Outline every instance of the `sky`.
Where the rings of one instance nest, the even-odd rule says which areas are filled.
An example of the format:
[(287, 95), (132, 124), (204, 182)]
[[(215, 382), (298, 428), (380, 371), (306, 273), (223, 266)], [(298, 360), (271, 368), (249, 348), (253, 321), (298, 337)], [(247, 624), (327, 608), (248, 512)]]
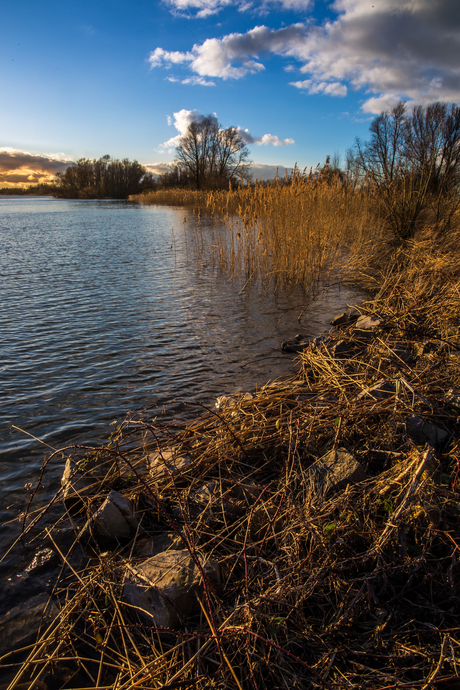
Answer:
[(49, 180), (78, 158), (98, 158), (108, 153), (114, 158), (135, 159), (157, 173), (167, 170), (174, 159), (175, 145), (191, 121), (213, 113), (223, 127), (236, 126), (250, 151), (253, 176), (264, 179), (295, 165), (306, 169), (324, 163), (326, 156), (338, 154), (344, 163), (346, 151), (358, 136), (365, 141), (373, 117), (404, 99), (410, 107), (435, 101), (460, 102), (460, 0), (224, 0), (43, 0), (16, 0), (2, 6), (0, 53), (0, 186), (21, 186)]

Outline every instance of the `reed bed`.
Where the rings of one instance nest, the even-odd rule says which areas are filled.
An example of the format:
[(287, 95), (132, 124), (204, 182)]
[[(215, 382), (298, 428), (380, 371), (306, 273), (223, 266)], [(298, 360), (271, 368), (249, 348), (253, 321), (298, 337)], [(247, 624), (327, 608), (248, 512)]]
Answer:
[(209, 214), (217, 221), (214, 231), (199, 232), (200, 241), (195, 243), (197, 259), (205, 255), (227, 275), (242, 280), (244, 285), (256, 282), (265, 289), (285, 289), (294, 284), (301, 284), (307, 289), (330, 279), (346, 281), (356, 272), (358, 266), (367, 260), (383, 230), (382, 223), (378, 220), (376, 200), (371, 186), (358, 187), (344, 183), (339, 176), (330, 174), (326, 167), (317, 175), (296, 170), (285, 180), (277, 179), (270, 183), (259, 183), (225, 191), (168, 190), (152, 192), (132, 198), (144, 204), (167, 204), (189, 206), (195, 210), (199, 230), (202, 214)]
[[(259, 688), (362, 688), (373, 690), (396, 688), (457, 688), (460, 682), (459, 511), (460, 269), (450, 252), (423, 240), (400, 251), (391, 270), (364, 278), (378, 289), (374, 297), (358, 307), (362, 314), (380, 318), (378, 329), (364, 336), (347, 324), (302, 351), (297, 378), (274, 382), (249, 395), (220, 400), (217, 408), (202, 411), (192, 424), (162, 423), (146, 414), (123, 421), (108, 444), (97, 448), (78, 446), (71, 450), (74, 459), (94, 483), (78, 512), (63, 511), (58, 526), (73, 524), (74, 544), (66, 551), (59, 550), (63, 572), (52, 593), (60, 614), (27, 651), (8, 690), (67, 688), (145, 689), (156, 688)], [(196, 611), (173, 630), (147, 625), (123, 598), (123, 580), (129, 570), (142, 562), (146, 540), (170, 534), (170, 548), (187, 550), (199, 572), (188, 595), (196, 600)], [(87, 519), (114, 488), (134, 500), (141, 525), (133, 539), (108, 546), (82, 534)], [(326, 454), (341, 449), (352, 455), (366, 472), (359, 482), (333, 488), (317, 472)], [(24, 540), (53, 542), (56, 527), (49, 526), (49, 507), (24, 516)], [(173, 447), (192, 460), (179, 473), (150, 471), (149, 454)], [(408, 432), (408, 420), (416, 414), (446, 433), (436, 448), (416, 443)], [(83, 542), (89, 560), (84, 567), (75, 567), (72, 553)], [(208, 577), (206, 567), (212, 561), (218, 565), (218, 580)], [(374, 388), (382, 380), (387, 388)], [(6, 669), (9, 657), (0, 660)]]

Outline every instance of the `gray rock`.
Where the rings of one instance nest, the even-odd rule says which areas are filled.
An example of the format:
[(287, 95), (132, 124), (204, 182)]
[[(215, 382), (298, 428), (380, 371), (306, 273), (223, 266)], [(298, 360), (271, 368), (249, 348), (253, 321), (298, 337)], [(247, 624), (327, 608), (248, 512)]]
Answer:
[(161, 454), (159, 451), (152, 453), (148, 456), (148, 461), (150, 465), (150, 474), (155, 479), (160, 479), (164, 477), (172, 475), (175, 476), (187, 469), (193, 462), (190, 456), (186, 454), (181, 454), (179, 450), (175, 448), (166, 448), (161, 450)]
[(332, 451), (322, 458), (316, 461), (310, 470), (310, 476), (314, 479), (315, 483), (321, 485), (325, 490), (332, 489), (338, 490), (345, 488), (348, 484), (352, 484), (364, 481), (367, 477), (365, 470), (361, 464), (350, 454), (346, 451), (342, 449)]
[(417, 445), (422, 445), (426, 443), (433, 447), (435, 447), (443, 442), (449, 433), (430, 422), (418, 416), (414, 415), (409, 418), (406, 424), (406, 432)]
[(356, 329), (375, 329), (382, 325), (382, 320), (374, 316), (361, 315), (357, 320), (355, 325)]
[(40, 630), (45, 631), (50, 624), (58, 615), (58, 610), (56, 604), (50, 600), (46, 593), (41, 593), (32, 597), (10, 610), (0, 618), (0, 656), (12, 650), (19, 649), (35, 641)]
[[(198, 579), (199, 571), (187, 550), (163, 552), (148, 559), (136, 567), (132, 566), (125, 572), (124, 593), (124, 599), (140, 616), (146, 623), (162, 628), (177, 628), (185, 618), (199, 610), (199, 606), (192, 588)], [(206, 574), (213, 578), (217, 578), (217, 564), (213, 562), (205, 568)]]
[(138, 524), (137, 520), (134, 516), (134, 509), (131, 501), (118, 492), (112, 491), (101, 506), (92, 517), (90, 523), (95, 532), (99, 537), (111, 539), (129, 538), (135, 533)]

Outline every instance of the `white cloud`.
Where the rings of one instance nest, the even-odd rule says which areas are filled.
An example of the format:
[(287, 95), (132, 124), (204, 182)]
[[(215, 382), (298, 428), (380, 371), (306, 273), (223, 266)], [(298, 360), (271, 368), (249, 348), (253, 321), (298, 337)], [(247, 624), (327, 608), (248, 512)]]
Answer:
[[(173, 114), (174, 119), (167, 115), (168, 125), (173, 125), (178, 132), (178, 134), (168, 140), (161, 145), (158, 150), (164, 152), (172, 153), (174, 148), (179, 144), (181, 138), (185, 133), (191, 122), (200, 122), (206, 117), (196, 110), (189, 110), (183, 109)], [(283, 146), (296, 143), (293, 138), (281, 139), (277, 135), (265, 134), (259, 137), (253, 136), (247, 128), (236, 127), (238, 133), (246, 144)], [(215, 112), (212, 116), (217, 123), (217, 115)]]
[(308, 79), (302, 81), (290, 82), (290, 85), (294, 86), (299, 89), (308, 91), (311, 94), (324, 94), (334, 96), (347, 96), (347, 86), (339, 82), (330, 82), (322, 81), (318, 82), (312, 79)]
[(179, 83), (187, 85), (187, 84), (194, 85), (211, 86), (215, 86), (215, 82), (205, 79), (204, 77), (194, 76), (182, 79), (172, 76), (168, 76), (167, 80), (174, 83)]
[[(345, 96), (348, 86), (356, 90), (363, 90), (369, 95), (363, 105), (364, 112), (375, 113), (402, 98), (412, 103), (425, 104), (437, 100), (460, 102), (460, 14), (458, 0), (375, 0), (373, 6), (371, 0), (335, 0), (330, 6), (338, 16), (322, 25), (298, 23), (279, 29), (257, 26), (246, 33), (234, 33), (218, 38), (209, 38), (201, 44), (195, 44), (189, 52), (168, 51), (158, 48), (149, 56), (152, 67), (181, 65), (200, 77), (238, 79), (264, 70), (263, 56), (275, 54), (300, 63), (300, 71), (309, 77), (291, 84), (311, 94)], [(217, 11), (226, 0), (174, 0), (173, 4), (178, 7)], [(283, 7), (306, 8), (308, 3), (297, 0), (283, 0)]]
[(260, 137), (255, 137), (250, 133), (248, 129), (244, 129), (238, 126), (237, 129), (238, 133), (242, 139), (246, 144), (268, 145), (279, 146), (283, 146), (296, 143), (293, 138), (280, 139), (278, 136), (267, 133)]
[(182, 16), (202, 18), (215, 14), (224, 8), (230, 5), (235, 6), (242, 12), (249, 11), (266, 12), (272, 9), (284, 9), (290, 11), (305, 11), (310, 8), (313, 0), (261, 0), (236, 0), (236, 2), (231, 0), (166, 0), (166, 3), (171, 7), (173, 12)]

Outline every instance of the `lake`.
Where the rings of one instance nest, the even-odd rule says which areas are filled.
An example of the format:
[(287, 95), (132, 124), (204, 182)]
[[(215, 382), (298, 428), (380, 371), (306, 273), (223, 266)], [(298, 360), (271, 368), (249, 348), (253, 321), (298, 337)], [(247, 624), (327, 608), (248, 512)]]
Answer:
[[(281, 354), (280, 343), (300, 332), (312, 338), (328, 329), (330, 317), (363, 298), (359, 293), (335, 288), (321, 294), (304, 313), (299, 326), (297, 319), (307, 299), (300, 288), (284, 295), (266, 294), (248, 286), (245, 290), (212, 267), (197, 263), (190, 241), (198, 222), (191, 209), (143, 206), (130, 202), (106, 200), (58, 200), (47, 197), (0, 197), (0, 309), (2, 328), (0, 350), (0, 522), (13, 518), (26, 500), (23, 484), (37, 478), (43, 456), (51, 451), (28, 433), (55, 449), (75, 443), (100, 443), (107, 440), (113, 420), (121, 421), (128, 412), (150, 408), (149, 415), (161, 414), (165, 405), (169, 416), (186, 417), (203, 412), (195, 403), (212, 406), (219, 395), (254, 389), (274, 378), (292, 373), (295, 357)], [(203, 220), (199, 229), (204, 235), (211, 230), (212, 220)], [(3, 529), (0, 544), (5, 542), (11, 529)]]

